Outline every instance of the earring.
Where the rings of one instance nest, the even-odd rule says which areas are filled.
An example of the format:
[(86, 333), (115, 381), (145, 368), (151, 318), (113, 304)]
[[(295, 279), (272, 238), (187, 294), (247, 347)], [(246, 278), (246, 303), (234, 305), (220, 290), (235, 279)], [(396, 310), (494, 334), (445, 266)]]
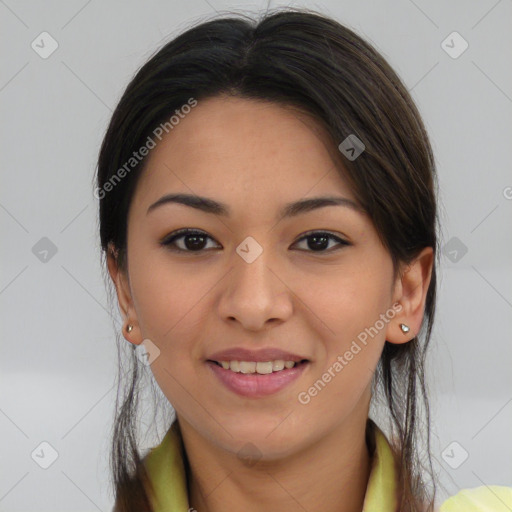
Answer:
[(410, 330), (409, 326), (408, 326), (405, 324), (401, 323), (399, 325), (401, 329), (404, 334), (407, 334)]
[(133, 326), (130, 324), (129, 324), (126, 329), (129, 334), (133, 329)]

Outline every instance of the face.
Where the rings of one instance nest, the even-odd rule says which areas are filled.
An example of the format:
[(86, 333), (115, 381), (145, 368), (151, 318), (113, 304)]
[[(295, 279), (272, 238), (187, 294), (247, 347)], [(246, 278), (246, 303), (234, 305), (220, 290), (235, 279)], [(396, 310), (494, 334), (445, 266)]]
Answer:
[[(372, 377), (392, 322), (397, 296), (391, 259), (367, 215), (360, 209), (340, 170), (336, 147), (312, 118), (272, 103), (235, 98), (216, 98), (202, 101), (151, 151), (135, 192), (128, 217), (127, 274), (122, 280), (126, 295), (125, 310), (136, 328), (129, 340), (136, 344), (148, 339), (160, 352), (150, 367), (158, 383), (181, 420), (218, 447), (236, 453), (245, 442), (252, 442), (270, 459), (290, 453), (323, 438), (355, 414), (367, 414)], [(272, 383), (261, 386), (262, 393), (242, 394), (227, 386), (219, 374), (220, 370), (239, 379), (258, 379), (257, 375), (236, 374), (210, 362), (216, 352), (238, 348), (250, 350), (277, 349), (308, 360), (295, 368), (295, 377), (277, 391), (267, 392)], [(206, 197), (225, 206), (227, 212), (206, 211), (170, 200), (151, 206), (169, 193)], [(282, 215), (287, 204), (325, 196), (343, 199), (340, 203), (300, 209)], [(193, 235), (174, 234), (184, 228), (200, 232)], [(275, 382), (279, 372), (260, 376)]]

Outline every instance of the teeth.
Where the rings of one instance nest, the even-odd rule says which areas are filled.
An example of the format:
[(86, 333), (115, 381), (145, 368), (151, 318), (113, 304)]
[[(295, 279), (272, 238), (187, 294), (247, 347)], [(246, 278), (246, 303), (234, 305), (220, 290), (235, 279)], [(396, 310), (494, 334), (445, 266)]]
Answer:
[(283, 370), (285, 366), (285, 362), (282, 360), (275, 360), (277, 361), (273, 361), (272, 366), (273, 371), (278, 371)]
[(238, 361), (221, 361), (220, 363), (224, 369), (245, 374), (251, 374), (255, 373), (262, 374), (269, 374), (274, 372), (283, 370), (284, 368), (289, 369), (294, 367), (296, 363), (294, 361), (274, 360), (276, 361), (260, 362)]
[(256, 362), (251, 362), (241, 361), (240, 364), (240, 372), (245, 374), (246, 373), (255, 373), (257, 364)]

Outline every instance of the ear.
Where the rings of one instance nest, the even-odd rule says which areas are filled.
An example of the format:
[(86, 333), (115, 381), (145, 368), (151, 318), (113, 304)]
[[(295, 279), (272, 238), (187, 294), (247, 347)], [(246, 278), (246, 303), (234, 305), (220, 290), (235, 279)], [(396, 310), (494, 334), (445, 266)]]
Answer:
[[(136, 345), (140, 344), (142, 340), (135, 310), (133, 303), (127, 271), (120, 267), (118, 257), (118, 252), (111, 242), (108, 246), (107, 257), (107, 265), (110, 276), (115, 286), (120, 310), (123, 320), (123, 335), (126, 340)], [(126, 331), (128, 324), (132, 326), (131, 332)]]
[[(423, 319), (426, 298), (431, 278), (434, 259), (434, 253), (432, 247), (425, 247), (415, 259), (400, 272), (395, 283), (393, 298), (393, 304), (400, 303), (401, 309), (395, 306), (396, 314), (392, 322), (389, 322), (386, 333), (386, 340), (391, 343), (398, 344), (406, 343), (414, 338), (419, 333)], [(400, 324), (404, 324), (409, 327), (409, 331), (404, 333), (400, 327)]]

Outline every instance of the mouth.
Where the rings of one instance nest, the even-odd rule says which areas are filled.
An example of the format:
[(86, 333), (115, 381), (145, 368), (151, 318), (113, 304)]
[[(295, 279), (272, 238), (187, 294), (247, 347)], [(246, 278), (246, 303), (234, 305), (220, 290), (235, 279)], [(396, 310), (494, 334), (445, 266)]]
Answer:
[(303, 359), (296, 361), (290, 361), (278, 360), (262, 362), (246, 361), (224, 361), (206, 360), (207, 365), (217, 382), (221, 383), (225, 388), (234, 393), (245, 398), (256, 399), (265, 397), (279, 392), (301, 377), (308, 370), (311, 361)]
[(286, 371), (306, 364), (310, 362), (308, 359), (303, 359), (299, 361), (272, 360), (274, 361), (237, 361), (239, 360), (223, 361), (207, 360), (208, 363), (212, 363), (224, 369), (235, 373), (239, 373), (245, 375), (267, 375)]

